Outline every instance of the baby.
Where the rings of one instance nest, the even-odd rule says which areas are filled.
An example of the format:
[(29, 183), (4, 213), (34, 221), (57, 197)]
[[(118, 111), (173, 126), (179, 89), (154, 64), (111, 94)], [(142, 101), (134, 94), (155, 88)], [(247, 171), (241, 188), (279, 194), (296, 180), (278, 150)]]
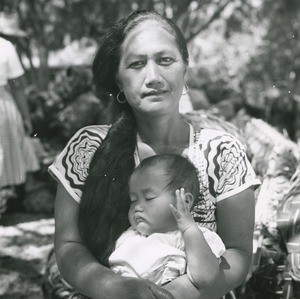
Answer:
[(159, 285), (163, 285), (186, 273), (193, 284), (199, 288), (212, 283), (218, 274), (219, 259), (226, 249), (218, 234), (199, 226), (194, 220), (190, 212), (199, 199), (199, 183), (196, 169), (190, 161), (180, 155), (168, 154), (163, 154), (150, 157), (142, 161), (132, 174), (129, 183), (129, 193), (131, 201), (129, 216), (131, 227), (120, 236), (116, 243), (115, 250), (109, 258), (110, 267), (114, 272), (125, 276), (142, 278), (147, 279)]

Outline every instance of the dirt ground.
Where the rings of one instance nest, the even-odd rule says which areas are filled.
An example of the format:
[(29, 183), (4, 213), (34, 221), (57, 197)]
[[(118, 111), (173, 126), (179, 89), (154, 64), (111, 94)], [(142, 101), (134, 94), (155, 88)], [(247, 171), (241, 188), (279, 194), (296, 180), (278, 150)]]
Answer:
[[(43, 295), (41, 287), (46, 262), (48, 254), (53, 246), (54, 222), (53, 217), (48, 214), (10, 213), (3, 215), (0, 221), (0, 299), (43, 299)], [(240, 299), (247, 299), (254, 298), (259, 299), (272, 298), (270, 297), (262, 296), (253, 289), (242, 296), (236, 296)]]
[(54, 220), (51, 216), (42, 214), (16, 213), (4, 214), (0, 220), (0, 298), (5, 299), (17, 299), (22, 298), (39, 299), (43, 298), (41, 287), (41, 283), (45, 268), (45, 263), (48, 254), (53, 245)]

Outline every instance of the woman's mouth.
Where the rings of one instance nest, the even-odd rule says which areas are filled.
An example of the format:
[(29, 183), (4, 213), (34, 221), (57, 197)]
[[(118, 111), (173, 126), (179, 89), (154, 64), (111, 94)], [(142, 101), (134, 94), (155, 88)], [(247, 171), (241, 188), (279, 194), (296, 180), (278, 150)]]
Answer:
[(151, 91), (146, 93), (143, 93), (142, 98), (151, 97), (155, 97), (164, 95), (167, 91), (165, 90), (159, 90), (155, 91)]

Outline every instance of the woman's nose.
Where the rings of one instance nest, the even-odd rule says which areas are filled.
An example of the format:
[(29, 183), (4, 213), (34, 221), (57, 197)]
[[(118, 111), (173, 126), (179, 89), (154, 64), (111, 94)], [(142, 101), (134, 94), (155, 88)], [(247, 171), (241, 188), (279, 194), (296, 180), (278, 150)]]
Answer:
[(160, 74), (159, 67), (156, 63), (152, 62), (149, 62), (146, 67), (146, 78), (145, 82), (147, 87), (156, 88), (156, 89), (161, 87), (162, 83), (162, 79)]

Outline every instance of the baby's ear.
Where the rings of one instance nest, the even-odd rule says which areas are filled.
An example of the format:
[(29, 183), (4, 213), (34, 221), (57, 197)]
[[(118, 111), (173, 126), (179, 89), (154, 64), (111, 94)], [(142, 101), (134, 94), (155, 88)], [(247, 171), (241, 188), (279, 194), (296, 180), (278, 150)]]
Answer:
[(193, 205), (194, 200), (194, 196), (189, 192), (185, 193), (185, 200), (187, 205), (189, 209), (190, 211)]

